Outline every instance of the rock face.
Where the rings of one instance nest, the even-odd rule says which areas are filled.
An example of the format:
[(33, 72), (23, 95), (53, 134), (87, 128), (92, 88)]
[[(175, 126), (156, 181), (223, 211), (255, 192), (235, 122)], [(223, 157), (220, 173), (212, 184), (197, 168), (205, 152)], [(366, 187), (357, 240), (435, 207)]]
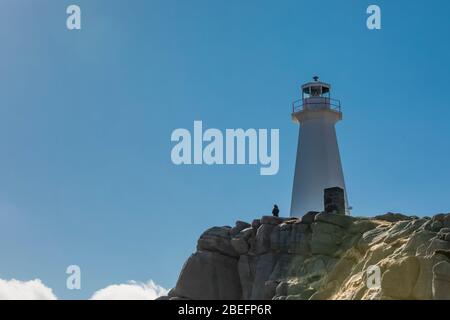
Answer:
[(197, 251), (185, 263), (176, 285), (164, 299), (224, 300), (231, 299), (275, 299), (279, 300), (340, 299), (450, 299), (450, 214), (440, 214), (430, 218), (409, 217), (401, 214), (390, 213), (372, 218), (357, 218), (343, 215), (336, 209), (334, 213), (324, 213), (310, 212), (302, 218), (279, 218), (267, 216), (254, 220), (251, 224), (240, 221), (233, 227), (214, 227), (203, 233), (198, 240)]

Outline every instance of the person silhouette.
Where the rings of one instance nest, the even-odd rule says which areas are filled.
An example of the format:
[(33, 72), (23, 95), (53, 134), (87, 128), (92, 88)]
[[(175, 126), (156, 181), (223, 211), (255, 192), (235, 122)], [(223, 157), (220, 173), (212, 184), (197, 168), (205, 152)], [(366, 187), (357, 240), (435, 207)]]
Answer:
[(275, 203), (272, 211), (272, 215), (275, 217), (279, 217), (279, 209), (277, 205)]

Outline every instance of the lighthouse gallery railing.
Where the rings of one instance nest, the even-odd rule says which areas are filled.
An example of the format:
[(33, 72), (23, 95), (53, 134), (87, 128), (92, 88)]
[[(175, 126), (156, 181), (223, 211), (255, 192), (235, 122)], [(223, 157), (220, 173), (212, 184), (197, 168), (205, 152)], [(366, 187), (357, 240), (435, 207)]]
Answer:
[(340, 100), (329, 98), (324, 98), (326, 97), (319, 99), (321, 100), (317, 102), (307, 101), (307, 99), (299, 99), (293, 102), (292, 105), (292, 109), (293, 113), (301, 111), (311, 109), (307, 106), (322, 105), (329, 105), (331, 110), (338, 111), (336, 112), (341, 112), (341, 104)]

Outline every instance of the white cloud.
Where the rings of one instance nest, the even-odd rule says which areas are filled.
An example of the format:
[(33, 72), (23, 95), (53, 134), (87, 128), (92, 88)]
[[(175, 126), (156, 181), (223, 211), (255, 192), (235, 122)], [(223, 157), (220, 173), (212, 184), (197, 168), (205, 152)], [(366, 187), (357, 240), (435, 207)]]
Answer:
[(11, 280), (4, 280), (0, 279), (0, 300), (55, 300), (57, 299), (52, 290), (44, 285), (41, 280), (37, 279), (29, 281), (21, 281), (13, 279)]
[(140, 283), (133, 281), (131, 281), (125, 284), (116, 284), (108, 286), (95, 292), (91, 298), (93, 300), (153, 300), (163, 295), (167, 295), (167, 290), (151, 281), (144, 283)]
[[(141, 283), (133, 281), (123, 284), (113, 284), (97, 291), (91, 297), (92, 300), (153, 300), (163, 295), (166, 295), (168, 291), (164, 288), (156, 284), (151, 280), (146, 283)], [(52, 289), (44, 285), (41, 280), (37, 279), (29, 281), (9, 280), (0, 279), (0, 300), (56, 300), (57, 298), (53, 293)]]

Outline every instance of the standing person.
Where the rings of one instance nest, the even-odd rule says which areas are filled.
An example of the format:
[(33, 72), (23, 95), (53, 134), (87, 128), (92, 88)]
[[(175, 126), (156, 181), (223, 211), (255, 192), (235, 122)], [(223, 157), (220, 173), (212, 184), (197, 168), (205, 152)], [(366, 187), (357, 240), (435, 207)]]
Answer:
[(272, 215), (275, 217), (279, 217), (279, 209), (277, 205), (275, 204), (273, 209), (272, 211)]

